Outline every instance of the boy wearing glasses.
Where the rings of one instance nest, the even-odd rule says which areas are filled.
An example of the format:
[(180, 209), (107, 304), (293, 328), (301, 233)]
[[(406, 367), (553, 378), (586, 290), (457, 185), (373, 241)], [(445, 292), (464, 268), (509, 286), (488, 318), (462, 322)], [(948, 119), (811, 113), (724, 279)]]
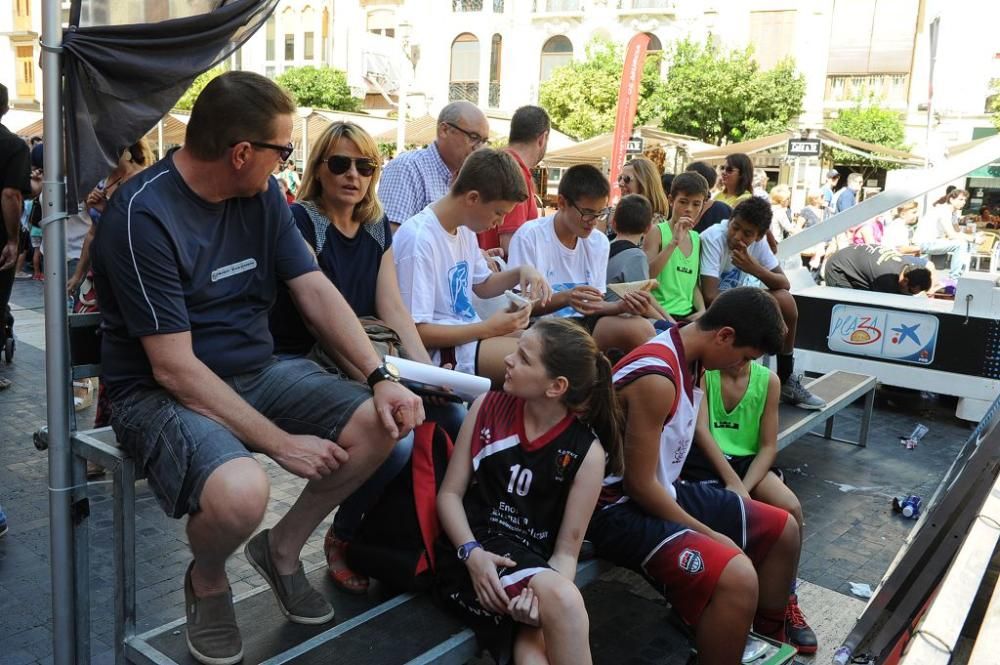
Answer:
[(567, 170), (559, 184), (557, 213), (527, 222), (514, 235), (510, 242), (509, 266), (534, 266), (551, 286), (554, 294), (548, 303), (535, 302), (531, 312), (532, 316), (580, 317), (580, 321), (593, 335), (601, 350), (614, 348), (627, 351), (651, 338), (656, 333), (652, 325), (645, 317), (651, 308), (652, 298), (645, 292), (631, 292), (617, 302), (606, 302), (605, 295), (610, 247), (607, 235), (594, 229), (609, 216), (608, 199), (611, 187), (604, 175), (592, 165), (576, 165)]
[(794, 374), (794, 345), (798, 314), (796, 303), (789, 290), (790, 284), (766, 240), (772, 217), (771, 204), (766, 200), (752, 196), (737, 204), (730, 219), (711, 227), (701, 234), (701, 288), (705, 303), (709, 306), (723, 291), (742, 286), (752, 286), (768, 289), (779, 305), (786, 328), (783, 347), (777, 355), (777, 374), (781, 382), (781, 398), (785, 402), (806, 410), (819, 410), (826, 406), (825, 401), (811, 393)]

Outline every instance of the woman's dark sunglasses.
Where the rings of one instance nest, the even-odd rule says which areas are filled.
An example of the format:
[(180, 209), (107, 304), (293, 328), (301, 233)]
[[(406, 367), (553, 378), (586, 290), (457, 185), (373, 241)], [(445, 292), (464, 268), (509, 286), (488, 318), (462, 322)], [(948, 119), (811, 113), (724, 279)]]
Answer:
[(364, 177), (368, 177), (372, 176), (377, 168), (377, 163), (372, 159), (363, 157), (359, 158), (353, 158), (341, 155), (335, 155), (330, 157), (326, 160), (326, 164), (331, 173), (335, 175), (341, 175), (347, 172), (351, 167), (352, 161), (358, 174)]
[(618, 182), (628, 185), (632, 182), (632, 177), (629, 175), (619, 175), (618, 178)]
[(732, 172), (739, 171), (739, 168), (735, 166), (729, 165), (727, 165), (722, 168), (722, 171), (727, 172), (727, 173)]

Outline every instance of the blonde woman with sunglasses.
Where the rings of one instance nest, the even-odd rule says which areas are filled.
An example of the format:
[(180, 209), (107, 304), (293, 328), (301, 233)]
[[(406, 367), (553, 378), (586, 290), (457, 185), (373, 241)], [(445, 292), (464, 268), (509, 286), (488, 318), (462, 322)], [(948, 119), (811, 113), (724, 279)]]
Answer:
[[(291, 208), (297, 227), (316, 256), (320, 268), (334, 284), (360, 319), (377, 319), (396, 332), (407, 358), (430, 364), (430, 358), (421, 341), (398, 288), (389, 223), (376, 192), (382, 162), (376, 143), (366, 131), (351, 122), (334, 122), (321, 134), (308, 158), (297, 201)], [(399, 441), (387, 460), (364, 485), (342, 504), (328, 532), (325, 545), (329, 572), (335, 584), (350, 593), (366, 593), (369, 579), (347, 567), (346, 552), (363, 515), (386, 485), (404, 466), (413, 448), (411, 435)], [(281, 288), (271, 314), (270, 326), (278, 356), (303, 356), (308, 354), (322, 365), (363, 383), (365, 376), (341, 357), (324, 356), (316, 346), (316, 341), (305, 326), (287, 290)], [(462, 405), (426, 404), (428, 419), (440, 423), (454, 438), (467, 410)]]
[(654, 226), (669, 219), (670, 214), (667, 196), (662, 186), (661, 175), (653, 162), (643, 157), (637, 157), (625, 164), (618, 178), (618, 183), (622, 196), (630, 194), (639, 194), (647, 198), (652, 206), (653, 214), (652, 224)]

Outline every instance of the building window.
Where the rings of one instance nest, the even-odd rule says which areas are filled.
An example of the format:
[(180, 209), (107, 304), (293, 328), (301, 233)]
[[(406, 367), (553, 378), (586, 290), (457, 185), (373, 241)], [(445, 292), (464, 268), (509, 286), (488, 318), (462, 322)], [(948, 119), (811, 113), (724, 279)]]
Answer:
[(266, 54), (265, 59), (272, 62), (275, 58), (276, 21), (273, 15), (266, 21)]
[(370, 12), (367, 18), (367, 31), (374, 34), (379, 34), (388, 37), (394, 37), (395, 33), (396, 21), (395, 12), (387, 9), (378, 9)]
[(449, 97), (449, 101), (466, 100), (478, 104), (479, 81), (479, 68), (480, 52), (478, 39), (470, 33), (463, 33), (454, 40), (451, 50), (451, 59)]
[(314, 33), (310, 31), (311, 32), (305, 32), (303, 36), (303, 58), (307, 60), (314, 60)]
[(540, 78), (540, 82), (544, 83), (550, 79), (554, 70), (571, 62), (573, 58), (573, 49), (572, 44), (567, 37), (560, 35), (549, 38), (543, 46), (541, 54)]
[(16, 57), (17, 78), (16, 89), (17, 98), (24, 99), (35, 99), (34, 66), (34, 51), (33, 46), (16, 46)]
[(269, 65), (265, 67), (265, 76), (270, 79), (274, 78), (276, 73), (276, 69), (274, 65)]
[(761, 69), (766, 70), (772, 69), (777, 63), (786, 58), (792, 56), (795, 34), (796, 10), (789, 11), (756, 11), (750, 12), (750, 41), (754, 49), (754, 57)]
[(491, 40), (490, 81), (488, 104), (490, 108), (498, 108), (500, 101), (500, 86), (502, 59), (502, 46), (503, 42), (501, 34), (494, 34)]
[(655, 34), (651, 33), (645, 33), (649, 38), (649, 42), (647, 48), (647, 52), (650, 53), (658, 52), (662, 51), (662, 44), (659, 38)]
[(14, 0), (14, 30), (20, 32), (31, 31), (32, 27), (31, 22), (31, 0)]
[(286, 33), (284, 37), (284, 61), (290, 61), (294, 60), (294, 34)]
[(835, 0), (832, 28), (834, 37), (829, 48), (828, 75), (889, 74), (909, 74), (917, 25), (918, 7), (920, 3), (909, 0)]

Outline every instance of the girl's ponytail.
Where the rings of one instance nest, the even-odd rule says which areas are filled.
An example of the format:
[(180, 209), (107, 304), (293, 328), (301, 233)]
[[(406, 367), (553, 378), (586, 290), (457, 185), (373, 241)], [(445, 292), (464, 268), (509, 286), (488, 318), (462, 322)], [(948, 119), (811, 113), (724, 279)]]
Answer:
[(623, 472), (623, 439), (624, 417), (612, 381), (612, 367), (609, 360), (601, 353), (597, 353), (595, 361), (596, 369), (596, 376), (588, 403), (585, 421), (595, 430), (607, 456), (607, 469), (610, 474), (619, 475)]
[(612, 383), (612, 369), (609, 361), (599, 350), (591, 335), (576, 323), (566, 319), (547, 319), (537, 322), (532, 329), (541, 337), (543, 347), (542, 361), (550, 377), (566, 377), (568, 388), (562, 399), (563, 404), (594, 430), (607, 454), (609, 472), (620, 473), (623, 460), (622, 444), (624, 419)]

